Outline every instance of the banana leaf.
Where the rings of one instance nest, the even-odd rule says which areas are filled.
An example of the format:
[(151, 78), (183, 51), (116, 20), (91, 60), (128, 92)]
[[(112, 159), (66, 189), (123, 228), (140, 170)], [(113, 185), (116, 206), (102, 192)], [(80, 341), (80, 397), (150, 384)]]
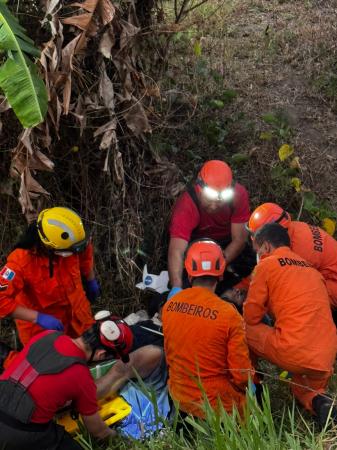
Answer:
[(3, 63), (0, 67), (0, 87), (22, 125), (26, 128), (32, 127), (37, 125), (43, 121), (47, 111), (48, 99), (46, 88), (44, 82), (39, 76), (37, 69), (31, 58), (40, 56), (39, 50), (35, 47), (33, 42), (26, 34), (25, 30), (11, 13), (6, 4), (6, 0), (0, 0), (0, 49), (3, 53)]

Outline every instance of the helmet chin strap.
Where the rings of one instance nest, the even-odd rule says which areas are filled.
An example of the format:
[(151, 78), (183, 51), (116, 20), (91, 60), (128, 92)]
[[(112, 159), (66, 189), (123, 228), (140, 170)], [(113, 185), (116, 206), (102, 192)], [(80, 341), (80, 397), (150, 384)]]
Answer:
[(88, 365), (90, 365), (93, 361), (94, 356), (96, 351), (96, 348), (93, 348), (91, 354), (91, 355), (88, 361)]

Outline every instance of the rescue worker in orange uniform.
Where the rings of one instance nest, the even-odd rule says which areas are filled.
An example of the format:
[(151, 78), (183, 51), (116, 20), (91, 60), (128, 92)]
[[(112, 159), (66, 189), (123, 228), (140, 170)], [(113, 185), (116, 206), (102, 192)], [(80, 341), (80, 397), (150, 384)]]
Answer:
[(310, 225), (304, 222), (296, 221), (292, 221), (290, 215), (278, 205), (273, 203), (264, 203), (254, 210), (248, 222), (248, 229), (253, 234), (262, 226), (267, 223), (278, 223), (287, 229), (289, 236), (291, 249), (307, 261), (321, 273), (325, 280), (330, 299), (331, 306), (337, 309), (337, 241), (325, 231), (317, 226)]
[[(291, 389), (296, 399), (309, 411), (316, 414), (322, 426), (326, 420), (333, 401), (324, 394), (332, 372), (337, 350), (337, 340), (336, 329), (332, 319), (328, 296), (323, 278), (320, 273), (305, 260), (290, 249), (290, 241), (286, 228), (274, 223), (265, 225), (257, 231), (254, 237), (255, 249), (260, 260), (255, 269), (243, 309), (248, 346), (254, 354), (292, 373)], [(262, 320), (266, 313), (274, 319), (274, 327), (265, 325)], [(337, 410), (333, 409), (332, 416), (337, 420)]]
[[(24, 345), (35, 335), (45, 329), (60, 329), (64, 328), (64, 332), (71, 337), (78, 337), (93, 324), (93, 319), (90, 304), (82, 284), (82, 276), (88, 288), (89, 297), (93, 300), (95, 291), (99, 295), (99, 286), (94, 276), (93, 265), (93, 253), (92, 244), (88, 242), (82, 222), (78, 214), (67, 208), (55, 207), (42, 211), (39, 215), (37, 221), (29, 226), (26, 234), (9, 255), (5, 266), (0, 272), (0, 317), (12, 316), (16, 321), (20, 341)], [(0, 358), (4, 360), (10, 349), (2, 346)], [(6, 359), (6, 367), (10, 361), (11, 357)]]
[(217, 282), (222, 278), (225, 267), (225, 261), (221, 248), (212, 240), (194, 242), (188, 249), (185, 261), (185, 265), (192, 287), (181, 291), (168, 300), (163, 307), (162, 316), (165, 352), (169, 373), (168, 386), (172, 399), (179, 402), (179, 407), (182, 412), (191, 414), (198, 417), (204, 417), (202, 405), (204, 398), (204, 391), (212, 407), (216, 410), (220, 401), (227, 412), (231, 413), (235, 405), (241, 414), (245, 403), (245, 393), (252, 368), (248, 352), (242, 318), (233, 306), (223, 301), (214, 293)]

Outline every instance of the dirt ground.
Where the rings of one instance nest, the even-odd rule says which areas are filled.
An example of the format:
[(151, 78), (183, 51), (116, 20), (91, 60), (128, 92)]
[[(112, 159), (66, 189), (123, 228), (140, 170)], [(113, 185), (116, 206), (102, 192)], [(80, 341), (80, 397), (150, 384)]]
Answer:
[[(249, 161), (237, 168), (238, 175), (250, 191), (253, 207), (261, 201), (274, 200), (283, 202), (284, 206), (299, 212), (301, 195), (270, 182), (268, 171), (278, 162), (277, 152), (279, 145), (286, 143), (293, 145), (296, 155), (300, 158), (301, 170), (300, 177), (305, 189), (311, 189), (321, 200), (327, 200), (333, 210), (337, 210), (337, 197), (335, 193), (335, 173), (337, 166), (337, 134), (336, 111), (337, 85), (337, 50), (336, 1), (291, 1), (236, 0), (220, 2), (209, 2), (183, 22), (184, 32), (190, 34), (188, 66), (195, 74), (187, 77), (185, 64), (180, 64), (185, 47), (173, 46), (173, 52), (180, 55), (170, 67), (181, 89), (192, 91), (200, 103), (206, 98), (218, 98), (222, 89), (233, 89), (237, 95), (233, 102), (219, 111), (208, 110), (208, 115), (197, 109), (194, 121), (209, 119), (211, 113), (221, 120), (230, 118), (230, 130), (222, 145), (217, 145), (215, 150), (206, 143), (202, 151), (202, 156), (213, 154), (227, 157), (237, 152), (251, 155)], [(260, 139), (261, 132), (271, 129), (261, 117), (267, 113), (282, 114), (289, 128), (291, 135), (266, 141)], [(209, 72), (218, 74), (217, 83), (210, 81), (213, 77), (200, 76), (200, 60)], [(195, 42), (200, 42), (201, 54), (196, 57)], [(182, 133), (174, 136), (179, 143), (184, 138)], [(190, 137), (191, 148), (196, 152), (195, 143)], [(195, 140), (199, 143), (201, 136)]]

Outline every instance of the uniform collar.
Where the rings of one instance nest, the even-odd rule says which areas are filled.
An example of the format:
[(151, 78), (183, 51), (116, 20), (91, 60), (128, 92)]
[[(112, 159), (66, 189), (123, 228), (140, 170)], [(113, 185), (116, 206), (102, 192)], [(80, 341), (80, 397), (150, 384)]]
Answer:
[(284, 254), (286, 252), (290, 251), (290, 248), (287, 246), (282, 246), (277, 248), (271, 253), (269, 254), (272, 255), (278, 256)]

